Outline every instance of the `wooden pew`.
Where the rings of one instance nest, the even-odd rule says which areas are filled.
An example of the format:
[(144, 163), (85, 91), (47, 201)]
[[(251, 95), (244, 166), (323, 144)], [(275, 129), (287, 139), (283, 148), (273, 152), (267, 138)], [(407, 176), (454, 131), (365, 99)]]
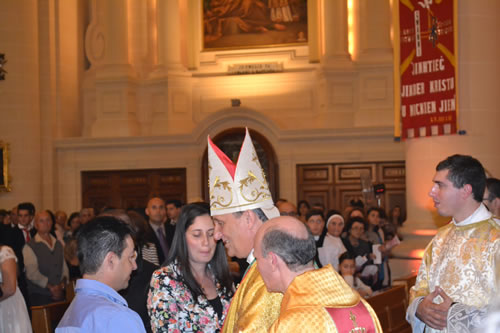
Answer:
[(71, 302), (69, 301), (63, 301), (41, 306), (31, 306), (32, 316), (32, 327), (34, 333), (50, 333), (54, 332), (57, 325), (60, 320)]
[(411, 333), (411, 327), (407, 322), (405, 318), (408, 301), (406, 287), (403, 285), (397, 285), (381, 293), (367, 299), (368, 303), (372, 306), (378, 317), (384, 333), (406, 332)]
[(415, 273), (402, 277), (398, 278), (393, 280), (392, 284), (393, 286), (398, 285), (404, 285), (406, 289), (407, 295), (408, 295), (407, 298), (409, 301), (409, 292), (412, 286), (413, 287), (414, 286), (416, 282), (417, 274)]

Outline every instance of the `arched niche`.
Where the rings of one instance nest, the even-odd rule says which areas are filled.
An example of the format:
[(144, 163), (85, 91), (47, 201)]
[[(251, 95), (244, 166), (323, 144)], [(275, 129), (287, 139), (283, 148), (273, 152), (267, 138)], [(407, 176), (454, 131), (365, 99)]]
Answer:
[[(250, 135), (260, 162), (265, 173), (274, 202), (279, 196), (279, 172), (276, 154), (271, 144), (267, 138), (255, 130), (249, 128)], [(223, 131), (212, 138), (213, 142), (236, 164), (240, 150), (245, 134), (245, 127), (234, 127)], [(208, 152), (206, 147), (203, 155), (202, 164), (202, 194), (205, 201), (209, 203), (208, 184)]]

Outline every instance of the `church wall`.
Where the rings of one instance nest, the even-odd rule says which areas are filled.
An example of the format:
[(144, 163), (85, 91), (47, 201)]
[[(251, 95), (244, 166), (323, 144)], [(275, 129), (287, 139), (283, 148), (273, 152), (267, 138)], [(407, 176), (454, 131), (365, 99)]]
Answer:
[[(498, 44), (490, 41), (498, 36), (483, 31), (498, 31), (498, 4), (485, 1), (460, 3), (460, 119), (468, 136), (458, 137), (426, 138), (400, 143), (393, 142), (393, 94), (392, 47), (390, 41), (390, 9), (387, 1), (379, 0), (369, 2), (354, 0), (355, 34), (353, 55), (348, 53), (346, 0), (310, 1), (313, 34), (307, 46), (202, 52), (200, 2), (137, 0), (123, 2), (114, 0), (80, 1), (73, 6), (62, 0), (23, 0), (2, 2), (0, 40), (9, 61), (7, 80), (0, 83), (2, 121), (0, 127), (1, 139), (11, 143), (11, 164), (13, 192), (0, 195), (1, 205), (9, 207), (25, 199), (44, 206), (72, 211), (80, 208), (81, 196), (80, 171), (99, 170), (187, 167), (188, 199), (200, 198), (201, 194), (201, 158), (206, 147), (206, 135), (215, 135), (231, 127), (249, 126), (267, 137), (276, 152), (279, 164), (280, 196), (296, 201), (296, 164), (406, 160), (407, 170), (408, 210), (414, 220), (433, 228), (433, 217), (422, 185), (429, 180), (436, 162), (449, 152), (461, 151), (477, 155), (495, 175), (499, 174), (493, 146), (484, 142), (499, 142), (494, 126), (498, 123), (498, 67), (493, 60), (498, 57)], [(228, 66), (241, 63), (272, 63), (283, 64), (283, 72), (265, 74), (227, 75)], [(231, 99), (241, 99), (240, 107), (231, 107)], [(410, 230), (417, 229), (417, 224), (410, 223)]]
[(41, 182), (40, 127), (41, 123), (39, 102), (40, 98), (39, 86), (38, 29), (38, 1), (34, 0), (19, 1), (15, 0), (7, 0), (0, 3), (0, 53), (4, 53), (8, 63), (4, 66), (7, 72), (6, 79), (0, 82), (0, 140), (6, 142), (10, 145), (9, 164), (12, 192), (0, 192), (0, 208), (10, 209), (22, 201), (31, 201), (39, 208), (41, 203)]
[[(82, 85), (82, 138), (57, 138), (55, 146), (58, 174), (55, 183), (58, 205), (69, 210), (78, 209), (81, 201), (80, 172), (86, 170), (187, 167), (188, 198), (201, 198), (201, 157), (206, 147), (206, 134), (214, 135), (232, 127), (249, 126), (267, 137), (276, 152), (279, 164), (280, 196), (296, 201), (296, 164), (311, 163), (402, 160), (404, 156), (404, 146), (393, 142), (392, 63), (389, 30), (390, 10), (384, 0), (372, 6), (357, 5), (356, 15), (375, 15), (377, 19), (368, 20), (357, 28), (357, 33), (364, 38), (353, 61), (347, 51), (347, 1), (330, 2), (310, 1), (310, 22), (312, 34), (308, 46), (282, 47), (212, 51), (201, 51), (201, 2), (165, 1), (131, 1), (121, 6), (112, 0), (90, 2), (90, 21), (85, 37), (85, 50), (91, 67), (85, 74)], [(282, 72), (264, 74), (228, 75), (229, 66), (248, 63), (277, 63), (283, 66)], [(231, 107), (231, 99), (240, 99), (240, 107)], [(335, 30), (326, 44), (319, 39)], [(373, 40), (381, 42), (374, 47)]]

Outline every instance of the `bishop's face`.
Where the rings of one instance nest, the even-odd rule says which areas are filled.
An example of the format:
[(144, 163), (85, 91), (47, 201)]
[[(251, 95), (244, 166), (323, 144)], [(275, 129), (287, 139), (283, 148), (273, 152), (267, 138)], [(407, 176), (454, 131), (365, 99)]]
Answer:
[(231, 213), (214, 216), (213, 217), (215, 224), (215, 231), (214, 236), (215, 240), (222, 240), (226, 248), (227, 254), (231, 257), (235, 256), (241, 259), (248, 257), (253, 247), (253, 237), (249, 231), (247, 220), (246, 222), (248, 212), (244, 212), (241, 216), (237, 217)]

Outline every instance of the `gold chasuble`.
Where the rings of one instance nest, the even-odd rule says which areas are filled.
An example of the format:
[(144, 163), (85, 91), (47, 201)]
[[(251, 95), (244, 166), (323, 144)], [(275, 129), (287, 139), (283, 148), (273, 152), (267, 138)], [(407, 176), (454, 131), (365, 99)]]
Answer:
[[(496, 275), (500, 268), (497, 255), (500, 251), (500, 225), (492, 218), (460, 226), (452, 222), (441, 228), (425, 250), (415, 285), (410, 289), (410, 306), (417, 307), (411, 303), (418, 297), (427, 296), (438, 286), (455, 302), (478, 309), (482, 308), (492, 303), (499, 290), (496, 284)], [(412, 313), (407, 316), (412, 325), (420, 325), (417, 318)], [(425, 326), (425, 332), (445, 332), (448, 330), (436, 330)], [(451, 320), (464, 321), (468, 318), (457, 319), (448, 317), (449, 326)], [(441, 300), (435, 300), (437, 304)]]
[(320, 269), (308, 271), (296, 277), (290, 285), (284, 295), (279, 318), (270, 328), (269, 332), (317, 332), (326, 333), (349, 332), (383, 332), (376, 314), (369, 304), (354, 291), (334, 269), (330, 264)]
[(267, 332), (269, 328), (279, 315), (280, 306), (283, 295), (279, 293), (269, 293), (257, 268), (255, 259), (248, 269), (231, 302), (223, 327), (222, 332)]

